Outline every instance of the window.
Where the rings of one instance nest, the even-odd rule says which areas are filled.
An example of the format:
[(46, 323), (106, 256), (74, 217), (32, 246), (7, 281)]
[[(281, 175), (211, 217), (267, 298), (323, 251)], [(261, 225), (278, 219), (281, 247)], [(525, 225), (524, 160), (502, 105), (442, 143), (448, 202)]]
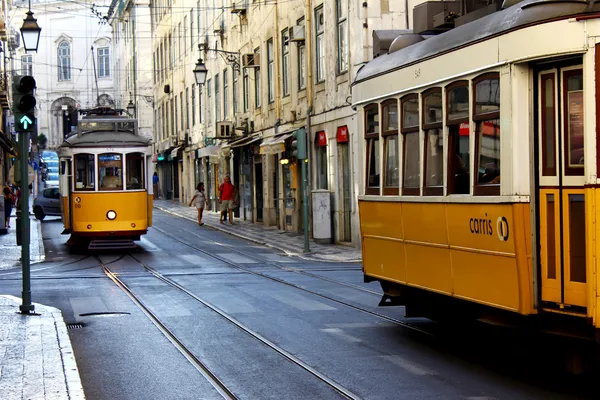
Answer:
[(207, 98), (208, 96), (207, 105), (207, 111), (206, 115), (207, 119), (207, 124), (209, 127), (212, 123), (212, 118), (210, 106), (211, 94), (211, 79), (207, 79)]
[(249, 81), (248, 70), (244, 68), (243, 75), (243, 111), (247, 113), (249, 106)]
[(288, 30), (287, 28), (282, 31), (281, 37), (282, 45), (282, 82), (283, 96), (287, 96), (290, 94), (289, 81), (289, 37)]
[(475, 195), (500, 195), (500, 189), (500, 89), (498, 73), (489, 73), (481, 76), (473, 80), (475, 102), (473, 118), (476, 124), (475, 141), (475, 154), (476, 170)]
[(365, 136), (367, 153), (366, 168), (366, 177), (367, 181), (365, 194), (379, 195), (380, 181), (380, 161), (379, 138), (379, 119), (378, 104), (372, 104), (365, 107), (364, 113), (365, 123)]
[(75, 157), (75, 191), (95, 191), (95, 158), (93, 154), (76, 154)]
[(348, 43), (347, 22), (345, 10), (343, 6), (344, 0), (336, 0), (337, 33), (337, 43), (338, 53), (337, 57), (338, 67), (338, 73), (342, 73), (348, 71)]
[(32, 55), (25, 55), (21, 57), (21, 75), (32, 76), (33, 74), (33, 68)]
[(229, 87), (228, 80), (227, 68), (223, 72), (223, 119), (226, 120), (228, 119), (229, 110), (228, 109), (229, 105), (228, 94)]
[(403, 169), (403, 186), (402, 195), (420, 195), (421, 167), (419, 137), (419, 104), (418, 95), (412, 94), (404, 97), (401, 101), (401, 107), (402, 117), (401, 122), (403, 138), (403, 158), (404, 162)]
[(392, 99), (382, 103), (382, 134), (384, 142), (384, 182), (383, 195), (399, 195), (399, 165), (398, 132), (398, 103), (396, 99)]
[(238, 73), (234, 68), (232, 71), (233, 80), (232, 85), (232, 92), (233, 92), (232, 96), (233, 110), (234, 114), (237, 114), (239, 110), (238, 109)]
[(110, 52), (109, 47), (103, 47), (98, 49), (98, 75), (100, 78), (105, 77), (110, 77)]
[(268, 102), (273, 104), (275, 95), (274, 94), (275, 89), (274, 74), (274, 63), (273, 44), (273, 40), (272, 38), (267, 41), (267, 67), (268, 89)]
[(423, 195), (443, 195), (443, 136), (442, 127), (443, 123), (442, 96), (441, 88), (433, 88), (426, 91), (422, 94), (423, 102), (423, 121), (425, 158), (424, 171), (425, 178)]
[(324, 27), (324, 23), (323, 6), (321, 5), (315, 9), (315, 26), (316, 48), (316, 79), (317, 83), (323, 82), (325, 79), (325, 68)]
[(106, 153), (98, 155), (98, 171), (100, 186), (100, 190), (123, 190), (122, 181), (122, 155), (114, 153)]
[(127, 177), (126, 182), (126, 190), (140, 190), (145, 188), (144, 159), (144, 153), (131, 153), (126, 155), (126, 173)]
[[(187, 34), (188, 34), (187, 30), (188, 30), (187, 16), (188, 15), (184, 16), (184, 25), (183, 44), (183, 51), (182, 51), (184, 54), (187, 53)], [(181, 42), (181, 39), (180, 40)]]
[(327, 148), (326, 135), (324, 131), (321, 131), (316, 133), (316, 142), (315, 140), (316, 150), (315, 155), (317, 167), (317, 189), (328, 189), (327, 162)]
[(565, 175), (570, 176), (584, 176), (584, 133), (583, 129), (584, 113), (583, 82), (583, 71), (579, 69), (563, 71), (563, 88), (564, 108), (563, 112), (564, 130), (564, 139)]
[(203, 107), (202, 94), (202, 90), (201, 86), (203, 85), (197, 85), (198, 89), (198, 105), (199, 105), (198, 109), (199, 109), (198, 121), (201, 125), (203, 122)]
[(192, 84), (191, 93), (191, 106), (192, 110), (191, 117), (192, 117), (191, 122), (192, 128), (196, 123), (196, 93), (195, 84)]
[[(254, 68), (254, 72), (255, 98), (255, 107), (258, 108), (261, 106), (261, 89), (260, 72), (260, 68)], [(256, 60), (260, 60), (260, 50), (261, 49), (257, 48), (254, 53), (254, 59)]]
[(182, 32), (181, 21), (178, 25), (178, 34), (177, 36), (178, 40), (176, 40), (177, 50), (177, 58), (181, 58), (182, 54)]
[(58, 46), (58, 81), (66, 81), (71, 80), (71, 63), (70, 44), (66, 41), (62, 41)]
[[(297, 64), (298, 76), (298, 91), (306, 89), (306, 51), (305, 42), (298, 42), (297, 49), (297, 58), (298, 66)], [(304, 18), (302, 18), (297, 21), (297, 25), (304, 27)]]
[(220, 96), (220, 79), (219, 74), (216, 74), (214, 80), (215, 89), (214, 87), (215, 95), (215, 121), (217, 122), (221, 120)]
[(189, 98), (190, 100), (189, 93), (189, 88), (186, 88), (185, 103), (185, 128), (188, 129), (190, 128), (189, 107)]
[(447, 113), (447, 123), (449, 131), (448, 144), (448, 194), (470, 194), (470, 136), (469, 113), (469, 93), (467, 81), (460, 81), (449, 85), (446, 89)]
[(540, 79), (541, 83), (540, 88), (541, 92), (540, 97), (542, 107), (540, 108), (541, 118), (542, 164), (542, 176), (556, 176), (557, 172), (556, 157), (556, 104), (555, 81), (555, 73), (542, 74)]

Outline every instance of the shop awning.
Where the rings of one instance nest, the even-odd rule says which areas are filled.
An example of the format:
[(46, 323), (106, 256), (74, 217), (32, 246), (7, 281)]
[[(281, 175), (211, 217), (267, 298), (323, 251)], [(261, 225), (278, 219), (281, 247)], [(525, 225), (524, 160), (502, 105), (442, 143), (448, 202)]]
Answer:
[(172, 158), (176, 158), (177, 157), (177, 153), (181, 150), (183, 146), (181, 146), (174, 148), (171, 152), (171, 154), (170, 152)]
[(262, 140), (262, 137), (258, 135), (251, 135), (249, 136), (241, 139), (237, 141), (230, 144), (231, 148), (233, 148), (245, 146), (260, 140)]
[(294, 132), (288, 133), (272, 137), (267, 139), (261, 144), (260, 149), (260, 154), (270, 155), (277, 154), (285, 151), (285, 140), (292, 136)]
[(211, 145), (213, 146), (208, 146), (201, 148), (197, 150), (197, 158), (200, 158), (218, 154), (220, 149), (220, 146), (216, 145)]
[(13, 142), (10, 138), (6, 137), (2, 131), (0, 131), (0, 147), (1, 147), (6, 151), (16, 156), (17, 154), (17, 144)]

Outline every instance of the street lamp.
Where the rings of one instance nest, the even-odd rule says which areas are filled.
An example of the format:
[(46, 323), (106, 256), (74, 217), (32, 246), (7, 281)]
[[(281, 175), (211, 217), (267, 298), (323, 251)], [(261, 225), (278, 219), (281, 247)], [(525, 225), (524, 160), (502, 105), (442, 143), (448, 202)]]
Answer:
[(128, 113), (133, 117), (136, 109), (135, 105), (132, 100), (130, 100), (126, 108)]
[(199, 58), (197, 62), (193, 71), (195, 78), (197, 84), (202, 85), (205, 83), (208, 71), (206, 67), (201, 58)]
[(33, 17), (33, 13), (30, 8), (30, 1), (29, 3), (29, 11), (26, 13), (27, 17), (23, 20), (23, 24), (20, 29), (23, 40), (23, 44), (26, 52), (31, 51), (37, 52), (40, 38), (41, 29), (37, 23), (37, 20)]

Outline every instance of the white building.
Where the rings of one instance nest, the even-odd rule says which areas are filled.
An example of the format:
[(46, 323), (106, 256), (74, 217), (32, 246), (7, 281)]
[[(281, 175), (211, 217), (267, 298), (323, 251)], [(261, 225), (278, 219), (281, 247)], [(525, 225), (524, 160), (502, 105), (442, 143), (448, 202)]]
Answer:
[[(44, 134), (48, 137), (47, 148), (59, 146), (64, 136), (77, 124), (78, 116), (77, 110), (102, 105), (114, 105), (115, 99), (112, 64), (112, 34), (110, 28), (102, 17), (108, 10), (108, 4), (98, 0), (95, 6), (68, 1), (32, 1), (31, 7), (38, 24), (42, 28), (38, 52), (26, 54), (23, 48), (19, 47), (14, 55), (14, 71), (19, 74), (33, 75), (37, 83), (36, 97), (37, 101), (37, 124), (38, 134)], [(11, 23), (16, 29), (20, 28), (27, 9), (27, 3), (13, 6), (13, 19)]]

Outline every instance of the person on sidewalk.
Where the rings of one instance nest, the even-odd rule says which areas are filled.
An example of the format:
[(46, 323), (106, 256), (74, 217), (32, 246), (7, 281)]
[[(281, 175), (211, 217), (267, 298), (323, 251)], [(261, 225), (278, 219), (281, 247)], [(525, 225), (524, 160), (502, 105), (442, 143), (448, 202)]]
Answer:
[(12, 192), (11, 194), (11, 189), (7, 186), (6, 185), (3, 189), (4, 212), (5, 224), (5, 228), (10, 228), (10, 217), (12, 210), (14, 199)]
[(153, 178), (153, 186), (154, 200), (157, 200), (159, 197), (158, 191), (159, 189), (159, 178), (156, 171), (155, 173), (154, 171)]
[(219, 201), (221, 214), (220, 221), (222, 225), (224, 217), (228, 211), (230, 224), (233, 225), (233, 209), (235, 205), (234, 196), (235, 186), (231, 183), (229, 175), (226, 175), (223, 183), (219, 187), (220, 196)]
[(204, 185), (201, 181), (197, 186), (196, 191), (194, 195), (189, 204), (190, 207), (194, 202), (198, 212), (198, 225), (201, 226), (205, 224), (202, 222), (203, 210), (207, 202), (206, 197), (204, 191)]

